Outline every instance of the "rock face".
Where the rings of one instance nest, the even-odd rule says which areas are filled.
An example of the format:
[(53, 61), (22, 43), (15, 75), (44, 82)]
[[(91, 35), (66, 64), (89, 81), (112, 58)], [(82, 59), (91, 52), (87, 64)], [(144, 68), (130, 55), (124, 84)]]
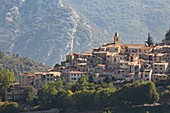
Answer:
[(65, 55), (74, 52), (80, 52), (86, 51), (90, 49), (95, 46), (97, 46), (101, 43), (107, 42), (107, 38), (110, 38), (106, 34), (94, 25), (89, 22), (86, 18), (78, 13), (69, 3), (64, 0), (1, 0), (0, 3), (0, 50), (6, 52), (18, 53), (19, 55), (29, 57), (35, 60), (51, 65), (55, 64), (65, 57)]
[(97, 25), (105, 30), (110, 34), (113, 36), (114, 34), (113, 30), (114, 31), (119, 31), (119, 34), (120, 33), (124, 43), (142, 43), (147, 39), (147, 35), (150, 31), (154, 38), (155, 43), (156, 42), (160, 42), (164, 38), (166, 31), (170, 29), (169, 27), (170, 19), (170, 0), (118, 0), (67, 0), (70, 2), (82, 13)]

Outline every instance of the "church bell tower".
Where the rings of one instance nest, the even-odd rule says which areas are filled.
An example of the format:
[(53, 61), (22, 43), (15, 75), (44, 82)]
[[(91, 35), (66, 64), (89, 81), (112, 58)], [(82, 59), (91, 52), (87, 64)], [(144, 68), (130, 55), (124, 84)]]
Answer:
[(120, 37), (118, 33), (119, 32), (116, 32), (114, 38), (114, 43), (115, 45), (119, 45)]

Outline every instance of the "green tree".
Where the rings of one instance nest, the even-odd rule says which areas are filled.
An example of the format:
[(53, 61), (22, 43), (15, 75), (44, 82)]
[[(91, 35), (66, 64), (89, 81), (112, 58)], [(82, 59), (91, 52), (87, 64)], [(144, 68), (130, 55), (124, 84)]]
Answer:
[(100, 80), (98, 84), (101, 88), (107, 88), (108, 85), (102, 80)]
[(144, 42), (149, 46), (149, 47), (153, 45), (154, 44), (153, 41), (153, 37), (151, 37), (150, 33), (148, 33), (148, 37), (147, 41)]
[(36, 97), (36, 92), (35, 88), (31, 86), (28, 86), (24, 89), (23, 94), (23, 101), (29, 104), (32, 104), (34, 100)]
[(4, 105), (3, 105), (0, 113), (18, 113), (19, 111), (19, 105), (15, 102), (5, 102)]
[(61, 90), (63, 90), (64, 86), (63, 87), (63, 82), (60, 77), (55, 83), (56, 87), (56, 89), (60, 91)]
[(72, 88), (75, 84), (74, 82), (68, 82), (64, 85), (64, 89), (67, 90), (71, 90)]
[(59, 91), (57, 95), (56, 103), (57, 103), (56, 107), (60, 109), (60, 110), (65, 112), (66, 111), (72, 110), (73, 106), (73, 101), (72, 97), (73, 93), (71, 90), (66, 90), (68, 91)]
[(111, 97), (111, 93), (112, 95), (115, 91), (115, 90), (108, 88), (103, 88), (105, 89), (102, 88), (100, 89), (99, 89), (95, 92), (94, 99), (94, 103), (96, 107), (101, 108), (111, 107), (111, 98), (110, 100)]
[(73, 84), (72, 91), (86, 90), (93, 90), (95, 88), (93, 83), (89, 83), (88, 80), (88, 76), (82, 76), (79, 80), (74, 86)]
[(161, 95), (160, 102), (161, 104), (165, 104), (169, 101), (167, 100), (170, 100), (170, 90), (165, 90)]
[(116, 92), (116, 99), (119, 99), (115, 102), (120, 102), (125, 104), (125, 105), (129, 104), (127, 105), (139, 105), (147, 103), (147, 104), (151, 104), (158, 101), (159, 99), (159, 95), (157, 91), (156, 90), (155, 84), (152, 82), (143, 82), (145, 83), (139, 82), (134, 83), (136, 84), (130, 84), (126, 85), (121, 89)]
[(6, 101), (7, 99), (7, 90), (9, 90), (14, 84), (16, 79), (15, 78), (14, 73), (9, 71), (10, 70), (3, 70), (1, 71), (0, 72), (0, 87), (1, 93), (2, 101)]
[(81, 111), (86, 111), (94, 109), (94, 100), (93, 102), (94, 98), (94, 95), (95, 91), (93, 90), (85, 90), (81, 91), (76, 91), (73, 96), (74, 104), (76, 110)]
[(166, 35), (165, 33), (165, 38), (166, 40), (170, 40), (170, 28), (169, 31), (167, 31)]
[(78, 81), (78, 83), (83, 84), (87, 83), (88, 81), (88, 76), (82, 76)]
[(54, 107), (56, 98), (56, 96), (58, 92), (56, 89), (56, 86), (54, 82), (50, 82), (49, 84), (46, 84), (42, 87), (44, 88), (41, 88), (38, 92), (38, 98), (41, 104), (42, 105), (44, 105), (42, 106), (46, 108), (50, 108)]

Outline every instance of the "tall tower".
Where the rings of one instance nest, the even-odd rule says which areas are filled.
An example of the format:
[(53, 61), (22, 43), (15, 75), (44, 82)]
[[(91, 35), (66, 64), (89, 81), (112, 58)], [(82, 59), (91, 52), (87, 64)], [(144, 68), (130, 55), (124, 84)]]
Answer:
[(116, 32), (114, 38), (114, 43), (115, 45), (119, 45), (120, 37), (118, 33), (119, 32)]

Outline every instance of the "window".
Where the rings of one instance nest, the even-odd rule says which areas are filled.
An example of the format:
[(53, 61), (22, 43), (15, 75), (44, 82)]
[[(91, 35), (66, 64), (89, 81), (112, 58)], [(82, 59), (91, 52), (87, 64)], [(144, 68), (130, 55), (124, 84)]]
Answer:
[(116, 62), (116, 58), (114, 58), (114, 62)]

